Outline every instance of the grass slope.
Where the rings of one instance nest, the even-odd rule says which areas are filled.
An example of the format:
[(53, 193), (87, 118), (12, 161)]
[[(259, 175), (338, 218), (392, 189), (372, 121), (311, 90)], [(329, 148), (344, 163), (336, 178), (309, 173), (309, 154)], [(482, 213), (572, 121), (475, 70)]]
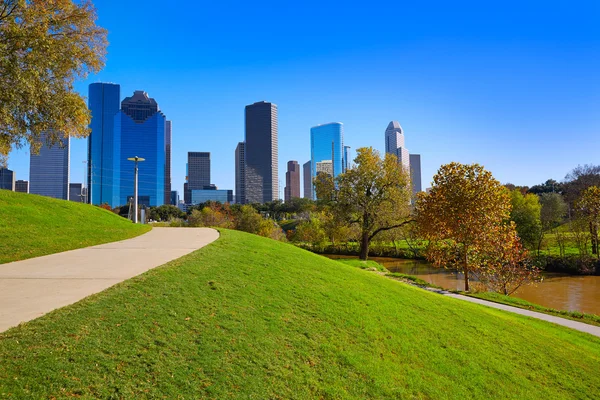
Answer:
[(60, 398), (72, 396), (108, 398), (300, 398), (449, 398), (596, 399), (600, 391), (600, 339), (547, 323), (440, 296), (270, 239), (224, 229), (219, 240), (202, 249), (82, 301), (0, 334), (0, 398)]
[(85, 204), (4, 190), (0, 190), (0, 264), (8, 262), (30, 258), (134, 237), (150, 230), (149, 226), (135, 225), (109, 211)]

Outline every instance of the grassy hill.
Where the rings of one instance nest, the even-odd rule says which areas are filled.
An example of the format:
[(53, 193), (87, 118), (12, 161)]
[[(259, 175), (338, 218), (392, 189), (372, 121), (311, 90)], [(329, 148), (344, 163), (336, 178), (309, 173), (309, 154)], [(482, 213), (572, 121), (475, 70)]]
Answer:
[(240, 232), (223, 230), (220, 239), (206, 247), (82, 301), (0, 334), (0, 398), (64, 398), (73, 396), (104, 398), (280, 398), (284, 399), (337, 398), (445, 398), (596, 399), (600, 393), (600, 339), (551, 324), (440, 296), (279, 242)]
[(83, 247), (130, 238), (151, 230), (149, 226), (135, 225), (129, 221), (110, 212), (90, 205), (4, 190), (0, 190), (0, 264)]

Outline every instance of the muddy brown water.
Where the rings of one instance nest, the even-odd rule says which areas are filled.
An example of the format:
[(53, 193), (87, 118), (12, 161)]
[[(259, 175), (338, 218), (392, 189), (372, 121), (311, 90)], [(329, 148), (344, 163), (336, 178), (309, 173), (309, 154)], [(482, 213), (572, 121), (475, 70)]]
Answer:
[[(533, 285), (524, 286), (511, 296), (519, 298), (554, 309), (576, 311), (600, 315), (600, 276), (576, 276), (550, 273), (544, 275), (543, 282)], [(372, 257), (368, 259), (379, 262), (391, 271), (415, 276), (428, 282), (449, 290), (464, 290), (464, 276), (458, 272), (437, 268), (424, 261), (418, 260), (410, 260), (382, 257)], [(328, 258), (354, 258), (356, 257), (333, 255)]]

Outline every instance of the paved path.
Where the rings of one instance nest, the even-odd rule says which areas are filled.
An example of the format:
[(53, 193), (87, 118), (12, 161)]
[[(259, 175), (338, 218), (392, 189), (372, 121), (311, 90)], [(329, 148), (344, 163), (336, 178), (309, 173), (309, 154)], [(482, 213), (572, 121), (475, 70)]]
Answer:
[(567, 327), (599, 337), (600, 337), (600, 327), (559, 317), (537, 312), (506, 305), (479, 299), (467, 296), (455, 294), (450, 292), (437, 290), (431, 290), (443, 295), (457, 299), (470, 302), (475, 303), (502, 310), (550, 322)]
[(0, 332), (26, 321), (34, 319), (53, 310), (73, 303), (125, 280), (185, 255), (210, 243), (219, 237), (218, 231), (207, 228), (154, 228), (149, 232), (136, 238), (19, 261), (0, 265)]

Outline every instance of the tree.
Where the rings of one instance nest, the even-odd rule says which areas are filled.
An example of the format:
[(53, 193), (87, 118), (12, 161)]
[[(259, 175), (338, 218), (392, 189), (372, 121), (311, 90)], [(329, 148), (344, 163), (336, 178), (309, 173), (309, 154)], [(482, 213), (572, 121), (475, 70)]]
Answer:
[(320, 178), (315, 179), (316, 194), (319, 200), (329, 203), (334, 214), (348, 225), (357, 224), (360, 230), (360, 260), (367, 260), (370, 243), (379, 233), (402, 226), (410, 221), (410, 200), (412, 195), (408, 173), (399, 163), (395, 155), (387, 153), (383, 160), (377, 151), (372, 148), (358, 148), (353, 168), (341, 174), (334, 181)]
[(557, 227), (562, 223), (564, 218), (567, 213), (567, 205), (562, 196), (558, 193), (542, 193), (539, 200), (541, 205), (541, 211), (540, 216), (543, 230), (550, 230)]
[(73, 85), (76, 79), (83, 79), (91, 72), (96, 73), (103, 67), (107, 44), (106, 31), (95, 24), (96, 14), (91, 1), (54, 0), (50, 1), (34, 0), (2, 0), (0, 7), (0, 154), (7, 155), (13, 145), (19, 147), (28, 142), (35, 153), (41, 145), (40, 134), (47, 133), (49, 144), (55, 144), (64, 136), (84, 137), (88, 135), (90, 116), (84, 97), (75, 92)]
[(566, 175), (563, 192), (565, 200), (571, 207), (575, 207), (575, 203), (581, 196), (584, 190), (592, 186), (600, 186), (600, 166), (586, 164), (582, 166), (579, 165)]
[(600, 224), (600, 188), (596, 186), (591, 186), (584, 190), (576, 203), (576, 209), (589, 225), (589, 229), (592, 243), (592, 254), (596, 254), (600, 257), (598, 250), (598, 227)]
[(479, 270), (477, 275), (480, 281), (485, 284), (487, 288), (506, 295), (510, 295), (523, 285), (539, 281), (541, 279), (540, 270), (536, 267), (529, 264), (529, 258), (517, 234), (513, 224), (508, 224), (500, 225), (488, 243), (487, 253), (481, 268)]
[(249, 233), (258, 234), (261, 226), (262, 218), (255, 209), (255, 208), (249, 205), (243, 205), (238, 211), (235, 215), (235, 229), (247, 232)]
[(154, 207), (150, 208), (149, 214), (149, 218), (158, 221), (168, 221), (172, 219), (179, 218), (183, 218), (186, 214), (177, 207), (173, 205), (162, 205), (158, 207)]
[(532, 186), (528, 191), (530, 193), (537, 194), (539, 195), (543, 193), (558, 193), (562, 192), (563, 188), (563, 184), (560, 183), (552, 179), (550, 179), (545, 182), (541, 184)]
[(491, 173), (478, 164), (466, 165), (455, 162), (441, 166), (434, 178), (432, 189), (428, 194), (419, 193), (415, 209), (420, 234), (424, 239), (431, 240), (425, 255), (434, 265), (457, 269), (464, 274), (465, 290), (469, 291), (469, 274), (481, 267), (482, 261), (489, 249), (489, 243), (495, 232), (508, 221), (511, 207), (510, 199), (506, 189), (494, 178)]
[(531, 193), (524, 195), (518, 188), (510, 192), (512, 209), (510, 215), (511, 220), (515, 222), (518, 235), (524, 245), (529, 248), (534, 248), (538, 242), (542, 229), (540, 216), (541, 212), (541, 207), (538, 196)]

